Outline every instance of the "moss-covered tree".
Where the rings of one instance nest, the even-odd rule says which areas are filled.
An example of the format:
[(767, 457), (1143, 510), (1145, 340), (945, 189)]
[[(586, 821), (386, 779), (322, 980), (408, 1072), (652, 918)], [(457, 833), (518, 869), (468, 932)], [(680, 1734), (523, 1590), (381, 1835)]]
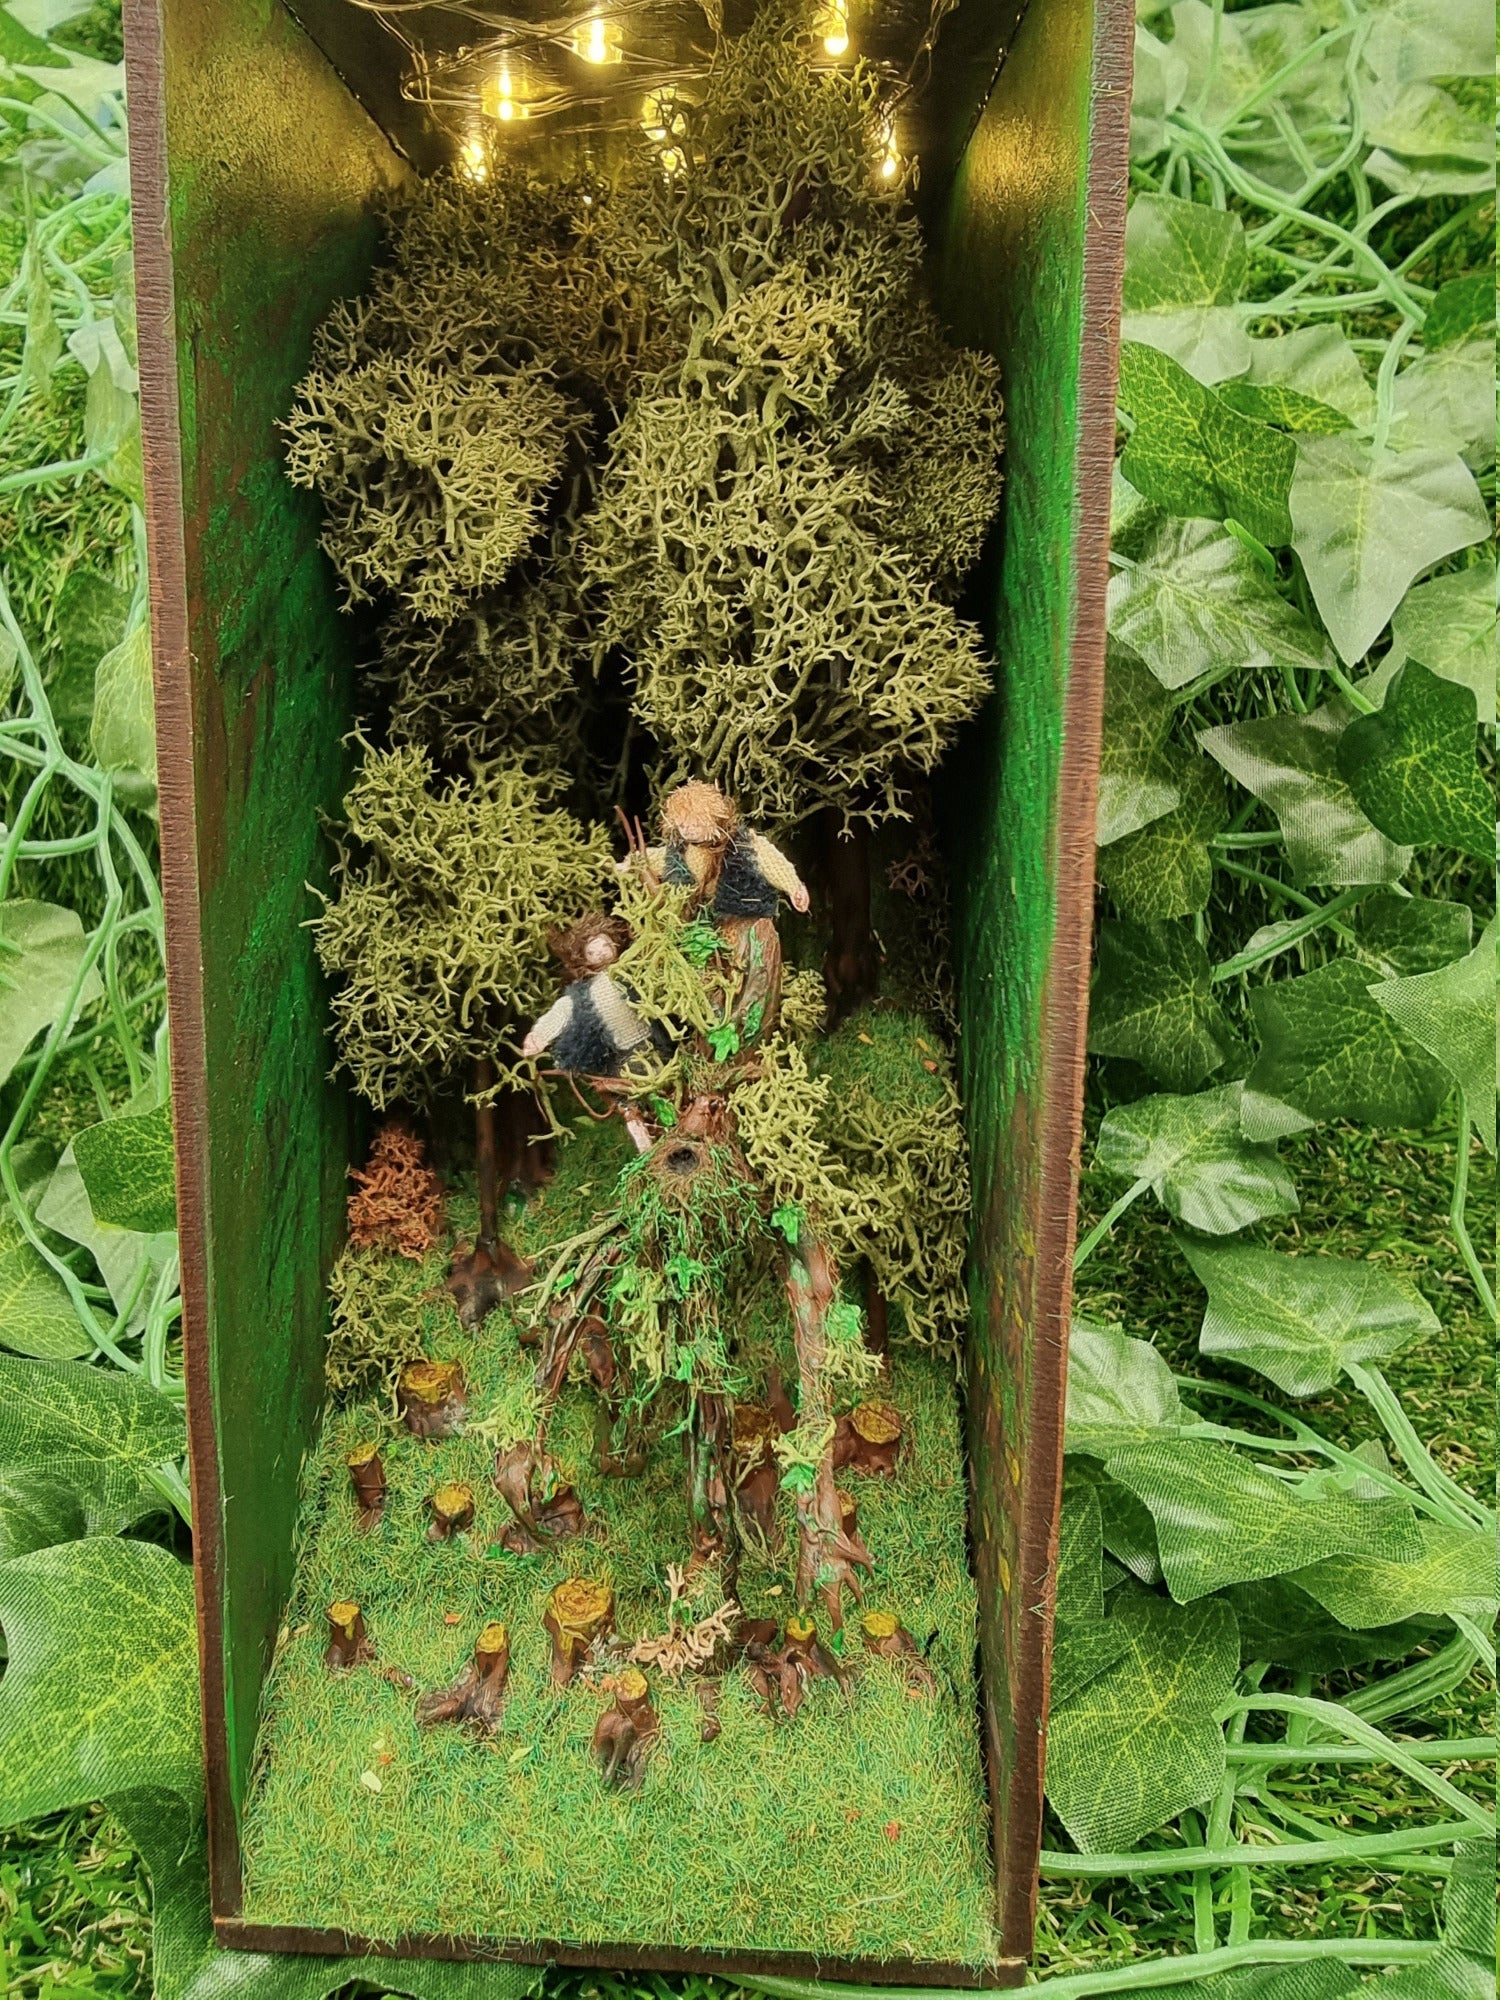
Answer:
[[(667, 135), (671, 152), (628, 193), (637, 231), (655, 250), (680, 354), (639, 389), (615, 435), (597, 501), (580, 528), (581, 571), (605, 595), (604, 636), (627, 654), (636, 710), (676, 770), (720, 782), (759, 823), (782, 827), (819, 813), (840, 834), (902, 811), (913, 775), (930, 772), (990, 684), (980, 634), (954, 610), (955, 587), (975, 557), (999, 496), (1000, 401), (993, 362), (946, 342), (923, 289), (921, 236), (905, 187), (880, 172), (886, 140), (879, 81), (865, 65), (834, 72), (809, 65), (795, 7), (770, 8), (745, 36), (721, 43), (700, 104), (682, 106)], [(837, 1009), (853, 1006), (872, 986), (866, 855), (847, 837), (835, 844), (830, 990)]]
[(474, 1252), (455, 1263), (453, 1285), (462, 1318), (476, 1324), (518, 1276), (518, 1261), (499, 1236), (499, 1188), (518, 1163), (501, 1145), (496, 1096), (514, 1079), (524, 1025), (549, 995), (548, 929), (597, 905), (612, 871), (603, 829), (587, 829), (556, 803), (564, 780), (519, 752), (497, 758), (465, 778), (437, 779), (426, 753), (410, 745), (389, 750), (366, 748), (339, 830), (334, 894), (315, 923), (315, 941), (321, 964), (336, 980), (331, 1007), (340, 1063), (357, 1089), (375, 1108), (428, 1099), (448, 1078), (464, 1077), (475, 1106), (480, 1218)]

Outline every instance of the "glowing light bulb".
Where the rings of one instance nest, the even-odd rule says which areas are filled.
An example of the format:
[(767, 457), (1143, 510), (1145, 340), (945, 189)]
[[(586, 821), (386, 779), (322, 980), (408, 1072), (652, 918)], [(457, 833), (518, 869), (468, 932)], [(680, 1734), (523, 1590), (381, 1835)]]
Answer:
[(835, 6), (824, 16), (823, 31), (823, 48), (830, 57), (838, 58), (847, 53), (850, 45), (847, 14), (842, 6)]
[(484, 85), (481, 92), (481, 109), (484, 115), (501, 123), (508, 123), (529, 117), (528, 108), (517, 95), (516, 85), (508, 65), (503, 65)]
[(619, 25), (598, 14), (589, 16), (576, 27), (572, 39), (572, 46), (576, 55), (586, 62), (598, 66), (620, 63), (623, 59), (622, 38)]

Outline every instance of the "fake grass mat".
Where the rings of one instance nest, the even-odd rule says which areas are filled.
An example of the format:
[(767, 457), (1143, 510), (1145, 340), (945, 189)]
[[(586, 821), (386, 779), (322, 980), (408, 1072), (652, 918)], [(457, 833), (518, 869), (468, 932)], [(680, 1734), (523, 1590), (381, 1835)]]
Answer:
[[(865, 1605), (895, 1611), (926, 1651), (937, 1695), (909, 1696), (900, 1666), (865, 1654), (856, 1613), (846, 1616), (850, 1695), (820, 1679), (794, 1721), (770, 1720), (742, 1665), (722, 1677), (717, 1740), (701, 1741), (704, 1712), (691, 1685), (650, 1677), (663, 1731), (639, 1791), (607, 1791), (589, 1749), (609, 1697), (590, 1685), (552, 1686), (543, 1615), (552, 1586), (570, 1574), (608, 1578), (615, 1590), (617, 1631), (629, 1641), (666, 1628), (668, 1563), (685, 1563), (689, 1542), (681, 1439), (658, 1434), (639, 1478), (604, 1478), (597, 1471), (593, 1390), (565, 1389), (548, 1440), (587, 1508), (591, 1532), (538, 1556), (516, 1556), (498, 1547), (509, 1514), (491, 1482), (495, 1447), (525, 1428), (534, 1352), (517, 1344), (528, 1315), (524, 1296), (465, 1335), (442, 1291), (447, 1245), (418, 1265), (366, 1251), (361, 1297), (387, 1295), (392, 1323), (419, 1324), (428, 1354), (464, 1362), (471, 1413), (465, 1436), (430, 1442), (407, 1436), (377, 1400), (331, 1409), (308, 1471), (298, 1578), (267, 1689), (244, 1839), (248, 1921), (341, 1928), (382, 1941), (412, 1932), (981, 1964), (993, 1956), (988, 1818), (978, 1731), (975, 1592), (966, 1557), (966, 1484), (952, 1362), (896, 1342), (886, 1396), (905, 1416), (910, 1439), (893, 1480), (842, 1474), (876, 1563)], [(511, 1225), (518, 1247), (537, 1256), (603, 1208), (627, 1147), (619, 1128), (581, 1125), (559, 1152), (557, 1179)], [(512, 1664), (502, 1728), (484, 1742), (451, 1725), (417, 1729), (416, 1694), (450, 1684), (468, 1663), (479, 1627), (492, 1618), (509, 1625)], [(773, 1558), (743, 1558), (738, 1596), (746, 1616), (784, 1619), (791, 1610), (795, 1543), (786, 1496)], [(344, 1454), (378, 1435), (390, 1487), (383, 1520), (368, 1535), (358, 1531)], [(323, 1666), (327, 1605), (343, 1597), (360, 1603), (377, 1659), (337, 1675)], [(429, 1543), (424, 1498), (445, 1480), (469, 1483), (479, 1502), (474, 1530), (450, 1543)], [(775, 1359), (795, 1381), (787, 1313), (769, 1296), (744, 1334), (757, 1367)]]

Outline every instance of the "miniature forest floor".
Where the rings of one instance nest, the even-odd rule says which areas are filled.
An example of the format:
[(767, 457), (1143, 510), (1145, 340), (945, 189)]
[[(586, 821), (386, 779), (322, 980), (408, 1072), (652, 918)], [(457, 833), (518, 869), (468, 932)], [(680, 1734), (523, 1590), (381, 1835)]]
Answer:
[[(722, 1680), (717, 1741), (700, 1741), (703, 1712), (692, 1688), (651, 1678), (664, 1732), (639, 1792), (607, 1792), (589, 1753), (593, 1729), (609, 1698), (587, 1684), (553, 1688), (543, 1615), (551, 1588), (568, 1574), (608, 1578), (615, 1590), (617, 1631), (630, 1641), (666, 1627), (666, 1565), (686, 1561), (688, 1540), (681, 1440), (658, 1436), (641, 1477), (605, 1479), (596, 1470), (593, 1391), (566, 1388), (548, 1438), (589, 1513), (591, 1532), (541, 1556), (515, 1556), (498, 1547), (509, 1514), (491, 1482), (495, 1447), (524, 1429), (533, 1354), (518, 1347), (528, 1301), (494, 1312), (476, 1337), (463, 1333), (444, 1293), (445, 1246), (419, 1266), (367, 1252), (397, 1324), (419, 1316), (430, 1356), (463, 1361), (470, 1382), (468, 1434), (438, 1443), (409, 1438), (375, 1400), (331, 1409), (310, 1467), (298, 1580), (265, 1699), (256, 1781), (245, 1824), (248, 1920), (334, 1926), (381, 1940), (412, 1932), (981, 1964), (993, 1954), (988, 1819), (977, 1726), (975, 1589), (967, 1566), (965, 1480), (952, 1364), (897, 1345), (886, 1397), (904, 1413), (911, 1441), (893, 1481), (844, 1475), (877, 1566), (866, 1605), (898, 1611), (938, 1676), (936, 1698), (909, 1697), (897, 1667), (867, 1656), (849, 1619), (850, 1698), (819, 1680), (793, 1724), (769, 1720), (742, 1667)], [(518, 1247), (536, 1256), (604, 1208), (627, 1142), (615, 1126), (581, 1126), (559, 1152), (556, 1180), (511, 1226)], [(415, 1692), (448, 1685), (468, 1662), (478, 1628), (494, 1617), (510, 1626), (512, 1669), (502, 1731), (484, 1743), (451, 1726), (417, 1730)], [(745, 1557), (738, 1592), (746, 1615), (784, 1618), (791, 1609), (794, 1544), (787, 1502), (780, 1546), (772, 1563)], [(344, 1453), (378, 1435), (390, 1485), (383, 1521), (368, 1535), (356, 1530)], [(377, 1661), (338, 1676), (324, 1669), (325, 1607), (339, 1597), (360, 1602)], [(475, 1530), (449, 1545), (427, 1542), (424, 1497), (442, 1480), (466, 1481), (479, 1497)], [(772, 1358), (795, 1381), (786, 1309), (772, 1299), (742, 1335), (756, 1388)], [(381, 1676), (390, 1667), (413, 1677), (414, 1690)]]

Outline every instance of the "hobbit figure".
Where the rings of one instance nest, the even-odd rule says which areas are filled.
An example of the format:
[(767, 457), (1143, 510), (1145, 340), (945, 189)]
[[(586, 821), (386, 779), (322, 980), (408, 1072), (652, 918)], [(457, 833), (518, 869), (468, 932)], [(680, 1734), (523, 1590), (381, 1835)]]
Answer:
[[(522, 1045), (523, 1056), (534, 1057), (550, 1050), (556, 1069), (594, 1079), (617, 1079), (638, 1067), (653, 1068), (652, 1057), (663, 1058), (671, 1051), (634, 1009), (632, 998), (610, 972), (632, 936), (624, 920), (595, 912), (564, 931), (553, 931), (548, 940), (570, 980), (562, 996), (533, 1024)], [(628, 1103), (623, 1106), (624, 1121), (640, 1151), (648, 1150), (652, 1137), (638, 1114)]]
[(747, 1028), (746, 1040), (758, 1032), (772, 1032), (778, 1020), (781, 980), (781, 947), (775, 924), (783, 895), (799, 914), (809, 911), (809, 893), (791, 862), (770, 840), (741, 822), (736, 806), (716, 785), (690, 780), (668, 793), (660, 809), (663, 845), (645, 851), (644, 862), (651, 875), (666, 886), (690, 891), (689, 908), (711, 916), (745, 978), (734, 1009), (735, 1024)]
[(669, 793), (660, 807), (664, 846), (647, 851), (652, 870), (669, 886), (692, 887), (699, 905), (708, 907), (716, 918), (734, 921), (774, 919), (784, 894), (798, 913), (807, 913), (810, 896), (790, 861), (767, 838), (741, 823), (735, 806), (717, 786), (690, 780)]

